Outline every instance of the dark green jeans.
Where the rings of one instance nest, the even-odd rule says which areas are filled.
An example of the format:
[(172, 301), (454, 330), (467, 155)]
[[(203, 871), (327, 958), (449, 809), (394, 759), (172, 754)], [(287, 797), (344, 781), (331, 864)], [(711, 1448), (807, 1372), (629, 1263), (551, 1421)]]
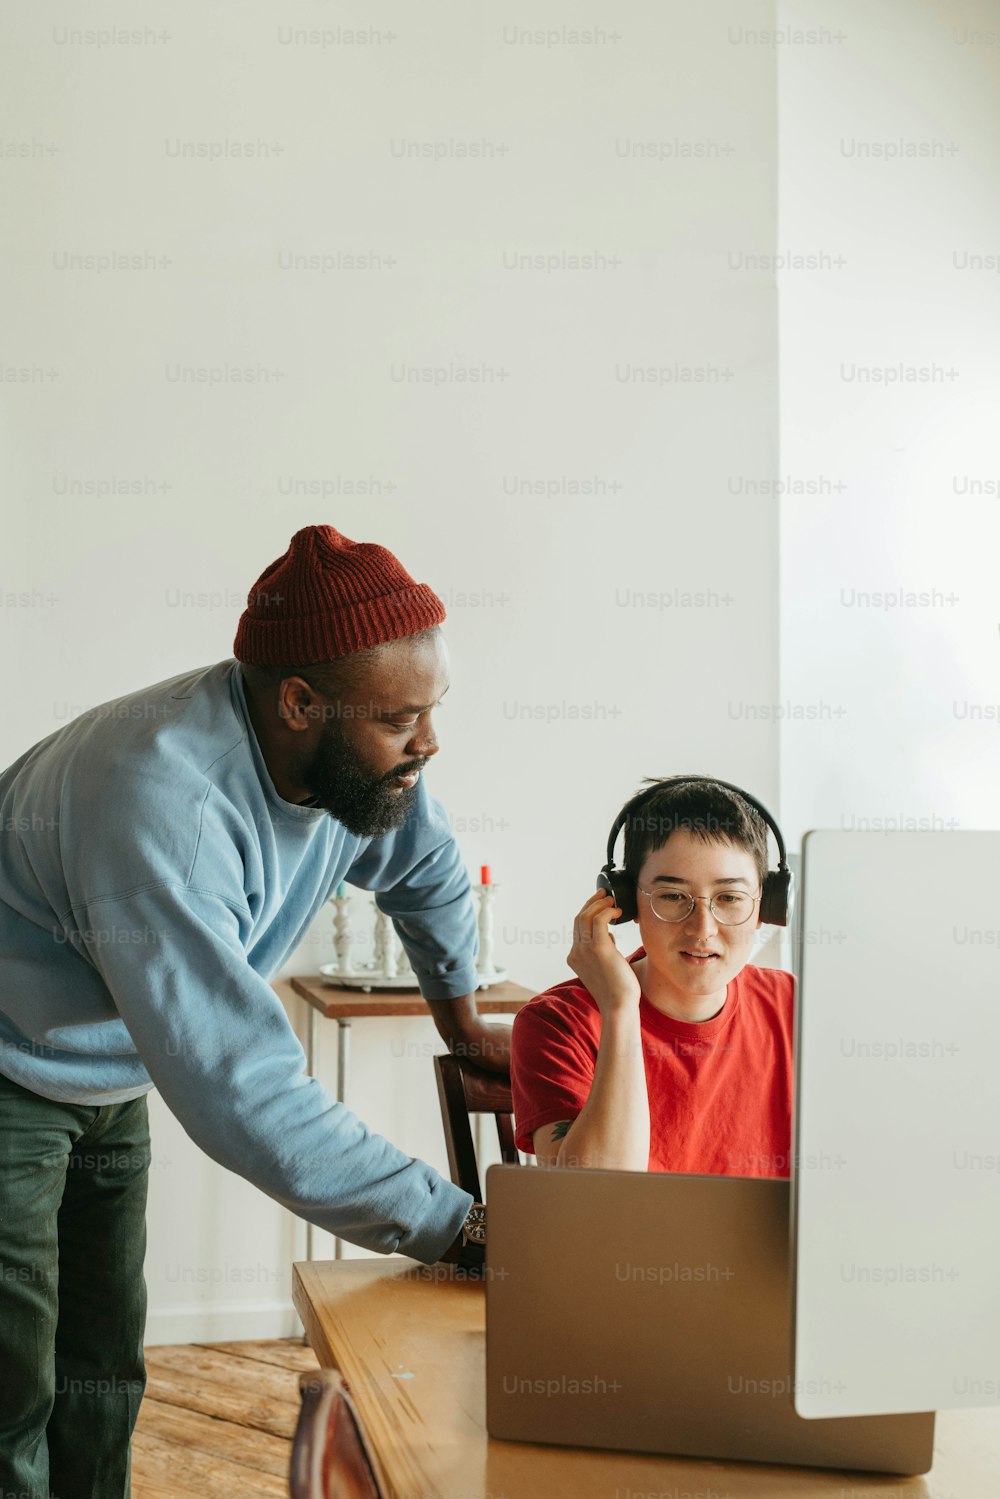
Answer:
[(0, 1499), (126, 1499), (130, 1492), (130, 1440), (145, 1385), (143, 1350), (146, 1297), (144, 1278), (145, 1210), (150, 1155), (146, 1098), (104, 1107), (58, 1103), (29, 1092), (0, 1074)]

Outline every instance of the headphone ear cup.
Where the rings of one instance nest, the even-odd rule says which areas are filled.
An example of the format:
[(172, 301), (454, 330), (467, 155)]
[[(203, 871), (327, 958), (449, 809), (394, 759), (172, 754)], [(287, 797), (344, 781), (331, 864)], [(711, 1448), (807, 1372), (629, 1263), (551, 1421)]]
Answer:
[(602, 870), (596, 886), (610, 894), (621, 911), (621, 915), (610, 923), (616, 925), (635, 920), (637, 916), (637, 898), (634, 880), (622, 869)]
[(760, 907), (760, 919), (763, 924), (786, 926), (788, 922), (792, 874), (789, 869), (768, 872), (763, 885)]

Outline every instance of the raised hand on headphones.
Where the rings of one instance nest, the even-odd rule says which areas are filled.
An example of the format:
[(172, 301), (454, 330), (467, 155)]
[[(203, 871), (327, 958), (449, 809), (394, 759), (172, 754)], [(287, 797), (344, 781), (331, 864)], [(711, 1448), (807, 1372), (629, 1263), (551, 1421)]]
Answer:
[(603, 1016), (631, 1010), (638, 1011), (641, 989), (634, 970), (617, 947), (609, 929), (609, 924), (621, 911), (609, 894), (599, 890), (589, 898), (574, 920), (573, 943), (567, 957), (568, 964), (593, 997)]

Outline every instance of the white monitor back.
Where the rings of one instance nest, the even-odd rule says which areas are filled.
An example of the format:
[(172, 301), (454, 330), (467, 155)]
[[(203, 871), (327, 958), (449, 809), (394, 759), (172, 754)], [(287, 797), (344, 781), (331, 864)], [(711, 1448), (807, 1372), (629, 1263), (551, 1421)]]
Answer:
[(897, 1413), (1000, 1404), (1000, 832), (857, 832), (817, 831), (804, 839), (799, 961), (792, 1262), (795, 1268), (794, 1385), (796, 1410), (805, 1418)]

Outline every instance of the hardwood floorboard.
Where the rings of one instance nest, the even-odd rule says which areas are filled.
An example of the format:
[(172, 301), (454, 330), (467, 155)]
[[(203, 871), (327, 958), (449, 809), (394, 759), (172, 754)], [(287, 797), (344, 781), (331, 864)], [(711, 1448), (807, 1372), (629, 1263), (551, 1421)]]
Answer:
[(284, 1339), (270, 1342), (251, 1341), (199, 1344), (198, 1347), (233, 1356), (273, 1364), (299, 1372), (304, 1372), (317, 1367), (316, 1357), (311, 1348), (299, 1339)]
[(284, 1438), (153, 1400), (144, 1405), (144, 1432), (166, 1442), (174, 1442), (205, 1455), (225, 1458), (261, 1472), (276, 1475), (287, 1474), (289, 1462), (289, 1441)]
[(233, 1357), (199, 1345), (184, 1347), (165, 1347), (149, 1349), (146, 1358), (147, 1368), (177, 1379), (191, 1378), (207, 1386), (217, 1384), (233, 1398), (291, 1404), (297, 1410), (299, 1404), (297, 1376), (294, 1372), (255, 1360)]
[(287, 1499), (291, 1441), (299, 1410), (298, 1373), (318, 1366), (314, 1353), (297, 1338), (280, 1340), (152, 1347), (146, 1350), (148, 1381), (132, 1444), (133, 1499), (268, 1499)]
[(148, 1477), (137, 1478), (133, 1466), (132, 1489), (133, 1499), (204, 1499), (196, 1490), (183, 1489), (172, 1483), (165, 1485), (159, 1483)]
[(147, 1475), (165, 1487), (175, 1483), (181, 1493), (193, 1491), (209, 1499), (238, 1499), (288, 1499), (289, 1488), (287, 1478), (257, 1472), (241, 1464), (195, 1451), (183, 1445), (145, 1434), (139, 1451), (133, 1453), (133, 1495), (142, 1493), (142, 1481)]

